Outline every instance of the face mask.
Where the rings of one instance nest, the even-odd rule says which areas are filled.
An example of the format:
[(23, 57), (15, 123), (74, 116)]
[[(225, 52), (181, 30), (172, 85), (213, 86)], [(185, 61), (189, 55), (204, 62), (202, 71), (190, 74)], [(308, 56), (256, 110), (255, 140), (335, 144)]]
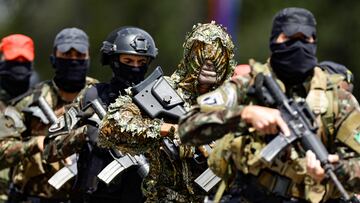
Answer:
[(0, 76), (12, 77), (15, 80), (21, 81), (31, 75), (32, 71), (32, 63), (30, 62), (26, 62), (8, 61), (4, 61), (0, 62)]
[(9, 94), (13, 97), (15, 97), (27, 91), (29, 87), (30, 76), (32, 71), (32, 64), (31, 62), (27, 62), (7, 61), (2, 61), (4, 62), (0, 62), (0, 86)]
[(272, 69), (280, 80), (287, 84), (291, 85), (300, 84), (305, 81), (308, 76), (312, 74), (313, 68), (317, 65), (316, 50), (316, 44), (309, 43), (301, 40), (290, 40), (283, 43), (278, 44), (274, 42), (271, 42), (270, 47), (272, 53), (270, 61)]
[(197, 91), (201, 94), (203, 94), (209, 91), (212, 87), (216, 86), (217, 78), (217, 73), (215, 72), (215, 68), (213, 62), (209, 60), (206, 60), (204, 64), (201, 68), (197, 81), (198, 81), (197, 87)]
[(56, 70), (55, 69), (55, 74), (54, 81), (58, 87), (59, 88), (67, 92), (74, 93), (74, 92), (78, 92), (83, 88), (85, 87), (86, 79), (86, 75), (89, 68), (89, 60), (87, 59), (82, 60), (76, 59), (72, 59), (54, 58), (53, 63), (53, 65)]
[(122, 81), (125, 85), (129, 87), (137, 84), (144, 80), (144, 78), (148, 68), (148, 65), (145, 65), (140, 67), (136, 67), (130, 66), (120, 62), (116, 62), (111, 65), (115, 78), (119, 81)]

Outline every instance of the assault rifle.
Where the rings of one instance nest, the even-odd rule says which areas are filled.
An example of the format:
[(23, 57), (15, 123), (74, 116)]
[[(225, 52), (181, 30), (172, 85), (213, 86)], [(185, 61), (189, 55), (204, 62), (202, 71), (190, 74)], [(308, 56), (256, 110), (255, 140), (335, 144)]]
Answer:
[[(182, 99), (163, 77), (163, 71), (159, 65), (146, 79), (131, 89), (132, 93), (134, 94), (133, 101), (152, 118), (161, 117), (173, 120), (178, 120), (180, 116), (184, 114), (186, 110), (181, 106), (184, 102)], [(146, 158), (142, 155), (138, 155), (132, 156), (129, 154), (122, 155), (121, 152), (112, 150), (111, 154), (115, 160), (109, 164), (98, 174), (98, 178), (107, 184), (108, 184), (120, 173), (130, 167), (136, 165), (140, 166), (138, 172), (143, 178), (148, 174), (149, 168)]]
[[(106, 111), (98, 99), (94, 99), (80, 111), (73, 107), (68, 110), (66, 114), (67, 114), (68, 126), (66, 126), (68, 131), (72, 129), (77, 123), (81, 119), (78, 117), (84, 117), (89, 120), (88, 122), (95, 123), (97, 126), (105, 115), (106, 115)], [(58, 190), (69, 180), (73, 177), (78, 174), (77, 165), (77, 154), (73, 154), (66, 159), (70, 160), (71, 164), (67, 165), (62, 168), (51, 177), (48, 181), (48, 183)], [(65, 122), (64, 117), (60, 118), (60, 122)], [(49, 130), (50, 132), (52, 128), (56, 128), (56, 126), (52, 126)], [(66, 125), (64, 124), (56, 124), (59, 126)]]
[[(215, 175), (210, 168), (207, 168), (206, 170), (195, 179), (195, 183), (201, 187), (204, 191), (208, 192), (216, 185), (221, 181), (221, 178)], [(207, 145), (203, 145), (197, 148), (201, 151), (201, 154), (206, 158), (208, 158), (209, 154), (212, 152), (212, 148), (208, 143)]]
[(39, 98), (31, 105), (23, 110), (26, 113), (31, 113), (32, 115), (33, 116), (38, 118), (45, 124), (50, 124), (52, 125), (58, 122), (58, 119), (53, 110), (44, 98), (43, 96), (39, 96)]
[(138, 105), (140, 109), (144, 110), (151, 118), (165, 118), (172, 119), (176, 121), (183, 115), (187, 112), (185, 110), (183, 107), (184, 101), (171, 86), (166, 80), (163, 76), (163, 71), (159, 65), (146, 79), (137, 85), (132, 88), (131, 90), (134, 95), (133, 100)]
[[(43, 96), (39, 96), (39, 97), (35, 103), (29, 107), (25, 109), (24, 108), (24, 112), (30, 113), (34, 116), (39, 118), (44, 124), (51, 124), (50, 128), (58, 128), (62, 127), (64, 122), (64, 118), (63, 116), (58, 119), (54, 112)], [(68, 158), (72, 161), (71, 165), (66, 166), (61, 169), (51, 177), (48, 181), (48, 183), (57, 189), (59, 189), (63, 184), (77, 173), (76, 162), (76, 155), (74, 154)]]
[[(163, 76), (163, 72), (161, 67), (157, 67), (145, 80), (136, 86), (132, 88), (132, 91), (135, 96), (133, 98), (134, 102), (138, 105), (140, 109), (144, 110), (150, 118), (166, 118), (176, 122), (178, 121), (180, 117), (186, 113), (186, 111), (183, 106), (184, 102), (183, 100), (171, 86), (166, 80)], [(215, 186), (221, 179), (214, 174), (209, 168), (200, 175), (200, 176), (195, 179), (195, 182), (203, 189), (207, 192)], [(178, 156), (178, 144), (172, 140), (168, 138), (164, 138), (162, 143), (165, 153), (172, 159), (176, 159)], [(204, 145), (198, 148), (201, 150), (203, 154), (209, 154), (212, 150), (209, 145)], [(205, 148), (205, 151), (200, 149)], [(197, 161), (196, 159), (193, 160)]]
[(285, 136), (281, 133), (277, 136), (269, 143), (266, 146), (260, 153), (261, 159), (267, 163), (271, 163), (276, 156), (291, 144), (298, 141), (300, 145), (305, 151), (310, 150), (315, 154), (317, 159), (319, 160), (326, 173), (332, 180), (340, 192), (345, 201), (353, 201), (345, 190), (343, 186), (338, 179), (334, 172), (334, 167), (328, 160), (329, 153), (321, 141), (316, 134), (318, 128), (315, 124), (315, 116), (311, 110), (304, 101), (298, 102), (287, 98), (273, 78), (269, 75), (266, 75), (259, 73), (255, 79), (255, 86), (249, 90), (249, 94), (255, 95), (263, 104), (276, 107), (281, 113), (282, 118), (286, 121), (291, 132), (291, 136)]
[[(107, 184), (108, 184), (120, 173), (126, 169), (130, 167), (135, 165), (139, 166), (138, 170), (137, 171), (140, 176), (144, 177), (148, 174), (149, 168), (149, 166), (147, 162), (145, 157), (142, 155), (137, 155), (133, 156), (129, 154), (124, 155), (119, 151), (115, 149), (112, 149), (108, 151), (114, 159), (111, 163), (106, 166), (97, 176), (98, 178)], [(106, 113), (106, 111), (103, 107), (98, 100), (94, 100), (90, 104), (92, 108), (99, 117), (101, 121), (103, 119)]]

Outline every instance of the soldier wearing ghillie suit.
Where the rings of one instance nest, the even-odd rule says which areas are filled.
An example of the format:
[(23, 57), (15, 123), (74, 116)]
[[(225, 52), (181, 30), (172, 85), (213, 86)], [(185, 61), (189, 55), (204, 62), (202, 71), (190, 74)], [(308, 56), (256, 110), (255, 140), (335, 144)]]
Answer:
[(86, 78), (86, 74), (89, 68), (89, 46), (88, 37), (83, 31), (76, 28), (68, 28), (61, 31), (56, 37), (54, 43), (54, 51), (51, 62), (55, 70), (55, 77), (50, 81), (46, 81), (39, 84), (31, 90), (12, 100), (12, 104), (20, 113), (13, 113), (11, 119), (5, 114), (1, 118), (9, 128), (4, 132), (8, 135), (3, 139), (1, 167), (13, 167), (11, 177), (11, 185), (9, 197), (9, 202), (19, 202), (23, 201), (36, 202), (46, 201), (47, 202), (53, 202), (66, 201), (69, 197), (70, 185), (63, 190), (57, 191), (47, 183), (48, 179), (60, 168), (66, 163), (60, 162), (49, 164), (42, 160), (43, 142), (49, 126), (49, 119), (40, 116), (32, 111), (38, 105), (39, 97), (43, 98), (48, 105), (57, 115), (62, 113), (62, 108), (65, 104), (69, 104), (78, 94), (83, 88), (98, 81), (94, 79)]
[[(179, 155), (177, 156), (167, 153), (163, 144), (164, 136), (167, 136), (171, 140), (178, 140), (176, 133), (177, 125), (165, 120), (158, 118), (152, 119), (141, 109), (133, 102), (131, 93), (128, 95), (119, 97), (114, 103), (109, 106), (107, 115), (103, 121), (99, 138), (100, 145), (104, 147), (114, 147), (123, 153), (128, 153), (132, 155), (144, 155), (147, 159), (150, 167), (150, 171), (143, 181), (142, 188), (147, 202), (202, 202), (206, 194), (195, 185), (194, 180), (198, 175), (206, 169), (206, 164), (196, 164), (192, 158), (195, 152), (195, 148), (180, 145), (178, 149)], [(219, 86), (232, 75), (235, 64), (233, 57), (233, 50), (234, 46), (229, 35), (228, 35), (223, 27), (212, 22), (207, 24), (199, 24), (193, 27), (193, 29), (187, 36), (184, 45), (184, 55), (182, 60), (177, 69), (168, 81), (185, 101), (185, 108), (188, 109), (193, 105), (197, 96), (209, 91)]]
[[(278, 78), (277, 82), (287, 96), (297, 102), (305, 101), (313, 112), (315, 116), (314, 120), (319, 127), (317, 134), (331, 155), (329, 157), (329, 163), (340, 163), (335, 171), (339, 180), (349, 192), (359, 193), (360, 184), (360, 149), (359, 128), (360, 110), (359, 105), (353, 95), (339, 86), (338, 75), (331, 74), (317, 66), (316, 49), (316, 23), (312, 14), (307, 10), (299, 8), (286, 8), (277, 13), (274, 19), (270, 42), (272, 54), (267, 64), (260, 64), (251, 59), (250, 63), (252, 71), (249, 77), (236, 77), (230, 82), (226, 82), (216, 90), (201, 96), (197, 100), (199, 105), (191, 110), (180, 122), (179, 133), (182, 142), (187, 144), (200, 145), (220, 138), (208, 161), (210, 168), (219, 176), (223, 178), (222, 189), (235, 183), (241, 198), (237, 201), (252, 202), (316, 202), (332, 200), (339, 201), (340, 194), (332, 181), (325, 177), (325, 173), (315, 155), (310, 151), (305, 151), (295, 144), (287, 147), (270, 164), (261, 160), (260, 152), (276, 136), (287, 136), (291, 133), (279, 110), (259, 105), (260, 99), (250, 94), (249, 88), (253, 87), (255, 77), (261, 74), (268, 75)], [(216, 201), (221, 200), (217, 196)], [(282, 134), (278, 135), (279, 129)]]
[(170, 81), (173, 83), (174, 87), (186, 102), (186, 106), (189, 110), (189, 107), (196, 103), (196, 99), (199, 95), (212, 90), (219, 86), (226, 80), (230, 78), (233, 73), (236, 63), (233, 58), (234, 56), (233, 50), (234, 46), (231, 38), (224, 28), (212, 22), (208, 24), (199, 24), (193, 27), (192, 31), (188, 35), (183, 45), (184, 49), (183, 59), (182, 60), (175, 71), (171, 76)]

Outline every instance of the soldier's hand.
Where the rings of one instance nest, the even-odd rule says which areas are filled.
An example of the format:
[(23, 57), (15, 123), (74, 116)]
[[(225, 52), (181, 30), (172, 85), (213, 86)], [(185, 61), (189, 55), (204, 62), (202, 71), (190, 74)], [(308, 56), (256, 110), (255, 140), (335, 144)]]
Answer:
[(57, 117), (59, 117), (65, 113), (66, 111), (64, 106), (62, 106), (62, 107), (55, 110), (54, 112)]
[(41, 151), (39, 152), (43, 152), (44, 148), (44, 142), (45, 136), (37, 136), (36, 138), (38, 149)]
[(160, 135), (163, 136), (167, 136), (169, 133), (172, 127), (174, 128), (175, 132), (177, 132), (178, 126), (179, 125), (175, 124), (163, 123), (161, 126), (160, 131)]
[[(321, 166), (321, 164), (319, 160), (317, 160), (315, 154), (310, 150), (309, 149), (306, 153), (306, 162), (307, 174), (313, 178), (316, 182), (320, 183), (325, 177), (325, 171)], [(335, 154), (330, 154), (328, 158), (329, 162), (331, 163), (335, 163), (339, 161), (339, 156)]]
[(282, 118), (279, 110), (260, 106), (253, 105), (251, 106), (245, 106), (241, 113), (241, 118), (247, 123), (253, 126), (259, 133), (264, 134), (268, 134), (272, 135), (278, 133), (278, 129), (280, 129), (285, 136), (289, 136), (290, 135), (290, 131), (286, 123), (285, 122)]

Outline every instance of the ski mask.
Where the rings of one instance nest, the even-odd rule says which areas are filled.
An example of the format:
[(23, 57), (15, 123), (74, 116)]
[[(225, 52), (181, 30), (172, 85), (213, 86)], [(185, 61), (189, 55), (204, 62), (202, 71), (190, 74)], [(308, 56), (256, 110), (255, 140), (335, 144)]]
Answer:
[(293, 85), (302, 83), (308, 76), (312, 74), (312, 70), (317, 64), (317, 59), (315, 55), (316, 51), (316, 44), (305, 42), (301, 40), (290, 40), (283, 43), (278, 44), (272, 42), (270, 46), (272, 53), (270, 61), (273, 70), (280, 80), (287, 84)]
[(316, 50), (316, 43), (310, 43), (303, 39), (295, 38), (282, 43), (276, 43), (277, 38), (282, 32), (287, 36), (292, 36), (298, 33), (301, 33), (307, 37), (311, 37), (316, 38), (316, 22), (314, 17), (310, 11), (300, 8), (286, 8), (277, 13), (274, 18), (270, 41), (270, 48), (272, 53), (270, 61), (273, 70), (280, 80), (289, 85), (301, 84), (312, 72), (313, 68), (317, 65)]
[(29, 87), (29, 84), (30, 76), (32, 72), (32, 63), (30, 62), (5, 61), (4, 61), (0, 62), (0, 86), (9, 94), (13, 97), (15, 97), (27, 91)]
[(55, 57), (52, 57), (52, 62), (53, 66), (56, 70), (55, 71), (54, 83), (61, 89), (67, 92), (74, 93), (74, 92), (78, 92), (83, 88), (85, 87), (86, 79), (86, 75), (89, 68), (89, 60), (87, 59), (67, 59)]
[(130, 66), (120, 62), (113, 60), (111, 67), (113, 71), (115, 80), (119, 82), (124, 84), (127, 87), (133, 86), (139, 83), (144, 80), (148, 67), (148, 65), (145, 65), (140, 67), (136, 67)]

